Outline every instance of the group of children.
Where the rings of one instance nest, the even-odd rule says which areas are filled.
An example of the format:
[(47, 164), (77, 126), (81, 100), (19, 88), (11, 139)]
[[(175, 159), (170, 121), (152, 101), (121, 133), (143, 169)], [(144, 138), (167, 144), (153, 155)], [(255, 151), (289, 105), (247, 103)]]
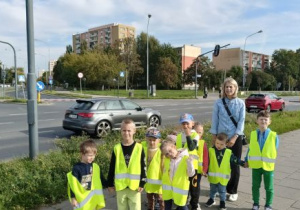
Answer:
[(124, 119), (121, 125), (122, 141), (114, 147), (111, 158), (107, 182), (103, 177), (97, 164), (93, 163), (97, 150), (96, 144), (91, 140), (84, 141), (80, 147), (81, 159), (80, 163), (75, 164), (72, 171), (68, 173), (69, 198), (74, 209), (81, 209), (85, 210), (100, 209), (105, 206), (105, 202), (102, 189), (107, 187), (110, 193), (116, 192), (118, 210), (141, 210), (141, 193), (144, 189), (147, 194), (147, 209), (154, 210), (158, 204), (160, 210), (171, 210), (175, 204), (177, 210), (188, 210), (188, 202), (192, 210), (201, 209), (198, 201), (200, 193), (200, 183), (202, 176), (207, 177), (210, 184), (210, 194), (205, 206), (210, 207), (215, 204), (215, 197), (218, 192), (220, 199), (220, 210), (226, 210), (226, 186), (229, 180), (232, 164), (252, 168), (252, 178), (253, 210), (259, 209), (259, 190), (262, 176), (264, 176), (266, 195), (266, 202), (265, 209), (270, 210), (273, 198), (273, 174), (278, 144), (278, 138), (275, 132), (271, 131), (268, 127), (271, 121), (269, 113), (262, 111), (257, 115), (257, 123), (259, 128), (251, 133), (249, 148), (244, 162), (232, 154), (231, 150), (226, 148), (228, 137), (223, 133), (218, 134), (211, 148), (208, 148), (206, 143), (203, 139), (203, 125), (194, 122), (193, 115), (186, 113), (181, 116), (179, 120), (182, 130), (179, 134), (173, 133), (167, 136), (166, 140), (161, 141), (161, 133), (157, 128), (151, 127), (146, 130), (146, 141), (139, 143), (134, 140), (136, 130), (134, 122), (130, 119)]

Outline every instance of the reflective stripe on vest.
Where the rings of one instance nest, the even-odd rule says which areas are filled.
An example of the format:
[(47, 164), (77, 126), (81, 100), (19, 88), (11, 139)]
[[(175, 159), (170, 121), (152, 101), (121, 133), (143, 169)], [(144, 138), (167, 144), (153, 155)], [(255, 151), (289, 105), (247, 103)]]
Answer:
[(78, 209), (83, 208), (92, 197), (96, 195), (103, 195), (103, 190), (92, 190), (84, 200), (79, 203), (75, 208), (74, 206), (74, 209)]
[(226, 186), (229, 180), (231, 171), (230, 162), (232, 151), (228, 149), (225, 149), (225, 150), (220, 166), (219, 165), (216, 157), (216, 153), (215, 148), (209, 148), (209, 165), (208, 178), (209, 182), (213, 184), (217, 184), (219, 183), (224, 186)]
[(189, 191), (190, 190), (186, 190), (174, 187), (167, 185), (162, 185), (163, 190), (167, 190), (172, 191), (176, 193), (180, 194), (184, 196), (187, 196)]
[(277, 155), (276, 142), (276, 132), (270, 131), (267, 137), (261, 152), (261, 150), (257, 138), (258, 135), (256, 130), (251, 132), (250, 139), (249, 149), (248, 158), (249, 167), (252, 168), (257, 169), (262, 168), (267, 171), (273, 171), (274, 169)]
[(169, 171), (170, 167), (170, 160), (169, 158), (165, 158), (164, 163), (163, 175), (162, 180), (163, 198), (164, 200), (168, 200), (173, 199), (175, 204), (179, 206), (184, 206), (186, 203), (188, 195), (189, 185), (190, 184), (188, 175), (187, 174), (187, 160), (188, 156), (184, 156), (180, 161), (177, 168), (172, 180), (171, 182), (170, 177)]
[(230, 177), (230, 175), (223, 174), (221, 173), (217, 173), (209, 172), (208, 174), (209, 176), (218, 177), (226, 179), (229, 179)]
[[(147, 165), (147, 180), (145, 185), (144, 188), (147, 193), (151, 193), (162, 194), (162, 184), (161, 177), (162, 179), (161, 164), (161, 150), (159, 149), (157, 149), (149, 165)], [(148, 153), (147, 149), (145, 153), (146, 159), (148, 159)]]
[(203, 155), (204, 145), (205, 141), (201, 139), (200, 141), (199, 139), (198, 146), (198, 152), (197, 150), (199, 158), (198, 161), (198, 174), (201, 174), (203, 171)]
[(139, 186), (140, 181), (141, 165), (141, 154), (143, 149), (141, 144), (137, 143), (135, 143), (129, 162), (128, 167), (126, 164), (121, 144), (120, 143), (114, 146), (114, 153), (116, 158), (115, 169), (115, 185), (116, 191), (119, 191), (124, 189), (128, 187), (132, 190), (137, 190)]
[[(195, 148), (195, 149), (191, 151), (188, 148), (187, 142), (186, 141), (184, 145), (183, 149), (184, 148), (188, 149), (188, 151), (189, 155), (193, 157), (193, 165), (195, 170), (198, 170), (198, 160), (199, 158), (197, 148)], [(182, 133), (179, 133), (176, 138), (176, 148), (178, 149), (182, 148), (182, 137)], [(198, 135), (194, 130), (191, 134), (191, 138), (192, 140), (198, 136)]]
[(125, 173), (123, 174), (117, 174), (115, 175), (115, 179), (126, 179), (126, 178), (134, 180), (140, 180), (140, 175), (136, 175)]
[(67, 174), (68, 184), (68, 192), (69, 198), (71, 201), (70, 189), (72, 190), (79, 205), (75, 208), (77, 209), (84, 210), (95, 209), (93, 208), (99, 209), (105, 207), (105, 202), (102, 188), (102, 184), (100, 180), (100, 167), (96, 164), (94, 162), (92, 166), (93, 168), (92, 180), (91, 185), (91, 190), (87, 190), (82, 187), (77, 178), (72, 175), (72, 171)]

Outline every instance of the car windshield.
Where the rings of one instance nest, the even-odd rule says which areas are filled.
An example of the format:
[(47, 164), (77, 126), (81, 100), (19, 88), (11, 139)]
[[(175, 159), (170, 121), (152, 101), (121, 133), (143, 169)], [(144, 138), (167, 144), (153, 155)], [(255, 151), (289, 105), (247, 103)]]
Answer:
[(72, 107), (75, 109), (84, 110), (88, 110), (92, 107), (94, 103), (90, 101), (77, 101), (77, 103)]
[(252, 94), (248, 97), (251, 98), (263, 98), (266, 96), (263, 94)]

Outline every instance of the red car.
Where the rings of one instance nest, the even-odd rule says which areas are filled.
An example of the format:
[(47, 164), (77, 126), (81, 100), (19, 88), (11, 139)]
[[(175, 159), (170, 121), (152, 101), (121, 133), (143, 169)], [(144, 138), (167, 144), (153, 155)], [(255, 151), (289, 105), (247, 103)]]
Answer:
[(256, 94), (251, 94), (246, 100), (245, 98), (245, 103), (247, 112), (250, 112), (250, 110), (266, 110), (270, 112), (270, 111), (274, 110), (278, 110), (283, 111), (285, 107), (285, 101), (281, 98), (272, 93), (260, 93)]

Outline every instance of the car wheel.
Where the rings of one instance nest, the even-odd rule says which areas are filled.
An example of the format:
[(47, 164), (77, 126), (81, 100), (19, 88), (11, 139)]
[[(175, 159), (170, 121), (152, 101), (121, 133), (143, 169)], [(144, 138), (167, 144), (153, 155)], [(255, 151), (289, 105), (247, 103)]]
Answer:
[(96, 127), (95, 134), (97, 137), (103, 137), (107, 135), (111, 130), (112, 129), (110, 123), (106, 121), (100, 121), (97, 125)]
[(160, 124), (160, 120), (158, 116), (154, 115), (150, 117), (149, 120), (149, 126), (152, 127), (158, 127)]
[(283, 111), (285, 108), (285, 104), (283, 102), (280, 109), (280, 111)]
[(246, 108), (246, 110), (249, 114), (250, 111), (250, 108)]
[(268, 105), (266, 109), (266, 111), (271, 112), (271, 105)]

